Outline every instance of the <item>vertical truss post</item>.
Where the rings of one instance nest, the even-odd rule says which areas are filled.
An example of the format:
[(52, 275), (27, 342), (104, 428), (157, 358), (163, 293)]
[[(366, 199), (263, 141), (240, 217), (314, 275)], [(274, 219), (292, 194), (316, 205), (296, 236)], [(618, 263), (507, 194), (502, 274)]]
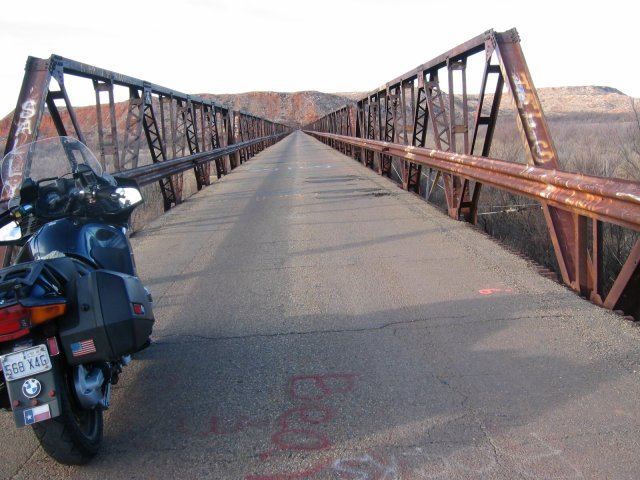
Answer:
[[(257, 137), (255, 138), (259, 138), (263, 137), (264, 125), (264, 121), (258, 118), (256, 118), (256, 133)], [(259, 153), (264, 150), (265, 146), (264, 140), (262, 140), (256, 145), (257, 147), (257, 153)]]
[(590, 300), (599, 305), (603, 305), (604, 301), (603, 282), (603, 239), (602, 222), (594, 219), (592, 222), (592, 233), (593, 237), (592, 246), (592, 256), (591, 260), (588, 264), (589, 270), (589, 281), (590, 279), (589, 290)]
[[(244, 140), (244, 120), (242, 112), (238, 112), (235, 116), (236, 125), (235, 126), (236, 131), (235, 136), (237, 142), (241, 144)], [(242, 165), (246, 160), (246, 152), (242, 149), (238, 151), (239, 164)]]
[[(238, 125), (239, 141), (240, 143), (244, 142), (247, 138), (246, 133), (246, 117), (244, 113), (240, 112), (238, 116)], [(239, 151), (240, 160), (240, 164), (245, 163), (248, 159), (247, 154), (247, 150), (248, 149), (244, 148)]]
[[(256, 138), (256, 125), (255, 118), (249, 115), (248, 120), (248, 139), (251, 140), (255, 138)], [(248, 148), (249, 154), (249, 159), (254, 157), (253, 156), (255, 155), (256, 151), (256, 145), (253, 145)]]
[[(343, 135), (347, 136), (351, 135), (350, 130), (350, 111), (349, 107), (345, 106), (341, 111), (341, 128), (344, 133)], [(351, 149), (349, 144), (343, 142), (342, 147), (342, 153), (346, 155), (350, 155)]]
[[(424, 147), (426, 143), (426, 139), (429, 117), (429, 109), (427, 97), (425, 77), (421, 71), (417, 71), (417, 97), (412, 104), (416, 106), (413, 108), (414, 118), (413, 122), (412, 143), (413, 146)], [(422, 172), (422, 166), (409, 162), (407, 185), (407, 190), (420, 194), (420, 183)], [(416, 88), (414, 81), (414, 89)]]
[(200, 132), (200, 141), (202, 145), (202, 151), (206, 151), (210, 149), (208, 145), (208, 140), (209, 142), (210, 136), (208, 139), (208, 133), (209, 127), (207, 123), (205, 123), (205, 111), (207, 107), (205, 104), (201, 104), (199, 110)]
[[(435, 149), (443, 151), (451, 151), (451, 139), (450, 124), (444, 104), (443, 96), (440, 87), (437, 69), (429, 73), (429, 78), (427, 81), (427, 72), (424, 72), (424, 82), (427, 105), (427, 109), (431, 122), (434, 134)], [(453, 193), (450, 176), (443, 176), (444, 189), (448, 207), (449, 207)], [(441, 175), (439, 170), (435, 176), (429, 188), (426, 198), (428, 200), (432, 197)], [(431, 178), (431, 171), (428, 177)]]
[[(190, 154), (200, 153), (200, 148), (198, 142), (197, 119), (196, 106), (188, 96), (185, 113), (186, 138)], [(201, 190), (205, 186), (210, 184), (209, 178), (205, 170), (204, 165), (200, 164), (194, 167), (194, 172), (197, 186), (197, 190)]]
[[(207, 144), (210, 138), (210, 135), (208, 135), (209, 127), (205, 122), (205, 118), (207, 118), (205, 111), (207, 107), (204, 103), (200, 103), (199, 107), (199, 111), (200, 133), (202, 146), (200, 151), (204, 151), (208, 150)], [(205, 181), (203, 184), (209, 186), (211, 182), (210, 178), (211, 174), (211, 164), (212, 163), (208, 162), (200, 165), (203, 177)]]
[(119, 164), (115, 166), (115, 170), (118, 171), (128, 168), (136, 168), (138, 165), (142, 130), (143, 116), (143, 101), (140, 97), (137, 86), (136, 87), (130, 87), (130, 96), (125, 127), (124, 144)]
[[(145, 84), (143, 88), (143, 124), (145, 135), (153, 163), (161, 162), (166, 160), (166, 153), (160, 130), (156, 118), (153, 106), (152, 96), (150, 87)], [(170, 209), (172, 205), (178, 205), (178, 200), (171, 176), (159, 180), (160, 189), (163, 197), (164, 210), (166, 211)]]
[[(486, 51), (486, 59), (479, 97), (478, 105), (474, 117), (474, 128), (472, 138), (471, 147), (469, 153), (476, 154), (476, 147), (478, 144), (478, 135), (480, 127), (486, 128), (484, 137), (480, 151), (480, 156), (489, 156), (498, 116), (499, 108), (501, 101), (504, 83), (504, 79), (499, 65), (493, 65), (491, 61), (494, 49), (492, 42), (487, 42)], [(487, 96), (487, 85), (490, 75), (497, 75), (497, 81), (489, 115), (483, 115), (483, 108), (485, 100)]]
[[(255, 131), (254, 117), (247, 115), (246, 122), (247, 134), (245, 138), (249, 141), (255, 137)], [(247, 160), (251, 159), (254, 155), (255, 151), (254, 145), (247, 148)]]
[[(206, 122), (208, 126), (208, 132), (210, 141), (211, 149), (221, 148), (216, 116), (216, 109), (212, 104), (206, 107)], [(215, 159), (216, 173), (218, 179), (227, 173), (225, 163), (222, 158)]]
[[(450, 113), (451, 151), (455, 152), (459, 151), (457, 137), (461, 134), (463, 140), (462, 153), (469, 154), (469, 128), (468, 121), (469, 115), (466, 76), (466, 71), (467, 59), (464, 57), (455, 61), (448, 59), (449, 88)], [(451, 204), (449, 208), (451, 216), (457, 219), (461, 218), (464, 203), (469, 204), (469, 200), (468, 181), (456, 175), (451, 175), (452, 189), (452, 193)], [(456, 107), (453, 88), (454, 88), (454, 73), (460, 71), (462, 92), (462, 107), (461, 124), (456, 111)]]
[[(351, 106), (347, 106), (345, 116), (346, 114), (346, 131), (345, 135), (349, 136), (353, 136), (354, 132), (353, 131), (353, 110)], [(351, 156), (353, 155), (353, 150), (351, 144), (346, 144), (345, 154)]]
[[(170, 98), (170, 118), (171, 132), (172, 154), (172, 158), (186, 155), (186, 109), (181, 99), (177, 99), (172, 96)], [(179, 173), (172, 177), (177, 202), (180, 203), (182, 198), (184, 181), (183, 174)]]
[[(253, 139), (258, 138), (258, 123), (256, 118), (254, 117), (250, 117), (250, 124), (249, 122), (250, 130), (250, 134), (249, 139)], [(250, 148), (250, 159), (258, 153), (258, 145), (256, 144), (257, 145), (252, 145)]]
[[(391, 89), (387, 86), (385, 97), (385, 112), (384, 135), (384, 142), (394, 142), (396, 135), (397, 111), (399, 97), (397, 93), (397, 89)], [(380, 173), (390, 178), (392, 167), (392, 156), (383, 154), (380, 158)]]
[[(335, 112), (329, 116), (329, 127), (332, 131), (337, 133), (338, 131), (338, 114)], [(340, 142), (336, 140), (334, 142), (333, 139), (331, 143), (333, 148), (340, 149), (341, 147), (341, 142)]]
[[(492, 60), (494, 49), (494, 43), (490, 40), (485, 41), (485, 52), (486, 58), (479, 96), (478, 105), (474, 117), (474, 126), (471, 144), (469, 153), (474, 155), (478, 141), (478, 135), (480, 127), (485, 127), (485, 132), (482, 143), (482, 147), (479, 154), (486, 157), (490, 155), (490, 150), (497, 121), (504, 83), (504, 79), (499, 65), (493, 65)], [(473, 224), (477, 224), (477, 213), (482, 184), (478, 182), (474, 182), (472, 197), (471, 201), (461, 205), (462, 209), (461, 213), (465, 220)], [(497, 75), (497, 80), (489, 115), (483, 115), (483, 108), (487, 92), (487, 84), (490, 75)], [(463, 191), (469, 191), (470, 185), (469, 180), (465, 179), (463, 187)]]
[[(235, 131), (234, 133), (234, 137), (237, 143), (242, 143), (243, 139), (243, 132), (242, 123), (243, 125), (242, 113), (236, 112), (234, 116), (234, 122), (235, 120), (234, 127)], [(238, 164), (242, 165), (246, 157), (243, 151), (239, 150), (237, 153), (238, 157)]]
[[(49, 61), (35, 58), (29, 56), (25, 68), (25, 74), (15, 110), (4, 151), (4, 156), (11, 151), (36, 140), (39, 127), (44, 112), (51, 76)], [(20, 186), (22, 175), (15, 178), (3, 179), (2, 202), (6, 202)], [(13, 161), (22, 163), (22, 168), (14, 168), (13, 171), (22, 171), (27, 164), (29, 158), (16, 156)]]
[[(227, 145), (232, 145), (236, 143), (235, 136), (236, 115), (234, 111), (228, 110), (224, 117), (224, 121), (226, 126), (227, 134)], [(239, 160), (237, 153), (234, 152), (229, 155), (230, 169), (232, 170), (237, 168)]]
[[(377, 101), (373, 101), (370, 97), (367, 102), (368, 118), (367, 123), (366, 138), (376, 140), (376, 126), (378, 114), (379, 105)], [(375, 161), (374, 152), (369, 150), (365, 150), (365, 166), (373, 169)]]
[[(158, 99), (158, 103), (160, 114), (160, 122), (161, 136), (162, 146), (166, 155), (168, 156), (168, 152), (167, 139), (168, 138), (166, 124), (166, 118), (165, 107), (166, 101), (168, 97), (164, 96), (165, 95), (160, 95)], [(170, 97), (168, 101), (171, 101)]]
[[(28, 57), (25, 67), (25, 73), (4, 151), (4, 156), (11, 151), (36, 140), (40, 123), (45, 109), (45, 105), (51, 77), (50, 65), (49, 61), (32, 57)], [(2, 179), (2, 193), (0, 199), (3, 205), (11, 198), (16, 190), (20, 188), (22, 180), (22, 173), (17, 176)], [(10, 265), (13, 251), (13, 247), (0, 247), (0, 254), (3, 258), (3, 266)], [(15, 172), (21, 172), (30, 160), (24, 155), (15, 155), (13, 160), (16, 164)]]
[[(100, 158), (102, 165), (105, 170), (110, 170), (107, 158), (110, 155), (114, 170), (119, 156), (117, 129), (117, 123), (114, 96), (114, 86), (113, 81), (105, 81), (93, 80), (93, 84), (96, 98), (96, 112), (98, 132), (99, 150)], [(104, 124), (103, 111), (101, 103), (101, 95), (104, 91), (108, 94), (108, 102), (109, 122), (110, 130), (105, 132)]]
[(588, 225), (587, 218), (577, 214), (573, 214), (575, 224), (576, 224), (574, 248), (575, 248), (574, 257), (578, 260), (575, 265), (575, 282), (570, 286), (583, 296), (588, 296), (589, 292), (588, 269)]
[[(407, 132), (407, 116), (406, 105), (407, 107), (406, 83), (402, 80), (400, 87), (401, 120), (402, 125), (401, 130), (402, 141), (404, 145), (408, 145)], [(401, 170), (400, 174), (401, 178), (401, 185), (404, 190), (408, 189), (409, 162), (401, 158), (400, 163)]]
[[(375, 140), (383, 140), (383, 110), (386, 111), (386, 95), (382, 92), (378, 92), (376, 95), (376, 101), (377, 107), (376, 111), (375, 128)], [(377, 153), (374, 153), (374, 168), (377, 168), (378, 173), (383, 174), (382, 155)]]
[[(358, 101), (356, 105), (355, 134), (356, 138), (364, 138), (364, 106), (363, 101)], [(353, 152), (354, 159), (359, 162), (364, 162), (362, 153), (362, 149), (358, 147), (354, 147)]]

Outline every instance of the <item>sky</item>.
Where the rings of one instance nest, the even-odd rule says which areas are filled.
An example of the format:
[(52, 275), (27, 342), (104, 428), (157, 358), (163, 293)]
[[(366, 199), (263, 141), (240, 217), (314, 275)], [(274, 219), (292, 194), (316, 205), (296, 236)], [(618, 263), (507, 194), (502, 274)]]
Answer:
[[(425, 0), (190, 0), (111, 0), (104, 2), (81, 0), (25, 0), (5, 2), (0, 20), (0, 38), (3, 60), (0, 72), (0, 118), (15, 108), (28, 55), (47, 59), (53, 53), (187, 93), (237, 93), (259, 90), (284, 92), (310, 90), (329, 92), (370, 91), (491, 28), (499, 32), (516, 27), (536, 87), (591, 85), (612, 86), (633, 97), (640, 97), (640, 64), (637, 59), (638, 31), (637, 13), (629, 0), (610, 0), (606, 2), (555, 0), (458, 0), (454, 2)], [(74, 105), (92, 102), (89, 97), (73, 100)]]

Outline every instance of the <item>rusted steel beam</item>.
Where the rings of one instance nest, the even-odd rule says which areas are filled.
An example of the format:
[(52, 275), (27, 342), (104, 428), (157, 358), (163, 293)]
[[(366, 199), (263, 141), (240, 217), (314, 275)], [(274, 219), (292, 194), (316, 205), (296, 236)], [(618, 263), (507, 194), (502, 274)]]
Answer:
[[(51, 76), (50, 62), (47, 60), (30, 57), (26, 61), (25, 73), (4, 151), (4, 155), (17, 148), (33, 141), (37, 138), (37, 133), (41, 122), (48, 93)], [(21, 180), (21, 178), (5, 179), (0, 196), (0, 202), (4, 205), (7, 200), (12, 197), (14, 190), (18, 187)], [(3, 258), (3, 265), (8, 265), (13, 251), (12, 247), (0, 248), (0, 254)], [(14, 162), (20, 162), (24, 166), (28, 160), (24, 155), (14, 156)], [(19, 167), (14, 169), (15, 172), (20, 171)]]
[[(545, 168), (559, 169), (557, 153), (536, 91), (520, 45), (520, 40), (515, 29), (507, 32), (495, 34), (496, 52), (498, 56), (504, 79), (508, 84), (512, 93), (511, 97), (517, 113), (517, 123), (530, 164)], [(580, 227), (569, 213), (545, 204), (543, 208), (564, 283), (577, 286), (580, 282), (576, 275), (581, 269), (575, 254), (579, 249), (575, 242), (577, 238), (575, 233)]]
[(34, 141), (41, 121), (48, 92), (51, 75), (50, 64), (49, 60), (28, 57), (25, 69), (25, 74), (5, 147), (4, 155), (24, 144)]
[(423, 166), (434, 168), (443, 172), (463, 177), (544, 202), (568, 212), (574, 213), (640, 231), (640, 183), (618, 179), (591, 176), (514, 163), (497, 159), (468, 155), (365, 139), (308, 131), (318, 138), (334, 139), (358, 147), (379, 153), (383, 153), (405, 159)]
[(419, 76), (421, 72), (430, 71), (436, 71), (447, 66), (447, 62), (456, 61), (484, 50), (486, 42), (491, 39), (494, 32), (493, 30), (489, 30), (463, 43), (443, 54), (394, 79), (387, 83), (383, 86), (369, 93), (369, 96), (385, 91), (387, 87), (393, 87), (408, 81), (414, 80)]

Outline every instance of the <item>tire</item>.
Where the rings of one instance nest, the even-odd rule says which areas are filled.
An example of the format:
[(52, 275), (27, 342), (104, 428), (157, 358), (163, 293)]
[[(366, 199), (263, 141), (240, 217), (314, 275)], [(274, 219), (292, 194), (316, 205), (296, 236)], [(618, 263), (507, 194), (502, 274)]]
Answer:
[(62, 387), (60, 392), (61, 408), (61, 413), (58, 417), (31, 425), (33, 430), (45, 452), (59, 463), (67, 465), (79, 465), (86, 464), (98, 453), (103, 437), (103, 411), (97, 408), (93, 410), (84, 410), (79, 407), (72, 394), (69, 378), (65, 375), (60, 383)]

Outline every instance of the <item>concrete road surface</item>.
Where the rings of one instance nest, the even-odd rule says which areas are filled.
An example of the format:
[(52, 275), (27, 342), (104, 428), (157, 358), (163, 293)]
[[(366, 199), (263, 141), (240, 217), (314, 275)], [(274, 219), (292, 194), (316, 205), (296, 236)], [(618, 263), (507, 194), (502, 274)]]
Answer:
[(263, 480), (324, 479), (375, 480), (420, 479), (517, 479), (640, 478), (640, 333), (635, 326), (578, 298), (565, 288), (536, 274), (533, 267), (461, 222), (455, 222), (417, 198), (299, 131), (160, 218), (133, 238), (139, 273), (154, 294), (156, 305), (155, 343), (128, 368), (114, 391), (113, 407), (107, 414), (103, 450), (88, 467), (62, 467), (45, 456), (28, 429), (15, 430), (8, 412), (0, 415), (2, 455), (0, 477), (16, 479), (230, 479)]

